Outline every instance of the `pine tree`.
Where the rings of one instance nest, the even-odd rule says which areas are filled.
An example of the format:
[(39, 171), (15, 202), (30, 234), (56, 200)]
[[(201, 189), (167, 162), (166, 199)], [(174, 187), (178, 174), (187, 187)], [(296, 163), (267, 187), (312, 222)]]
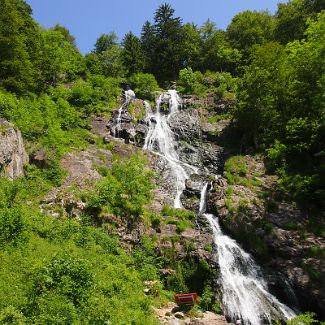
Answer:
[(147, 65), (147, 72), (153, 73), (161, 84), (172, 80), (176, 80), (179, 70), (184, 66), (184, 61), (182, 57), (184, 40), (181, 18), (177, 17), (174, 17), (174, 9), (168, 4), (163, 4), (156, 10), (154, 18), (154, 25), (152, 25), (147, 21), (143, 27), (141, 41), (143, 49), (147, 57), (146, 63)]
[(127, 74), (130, 75), (143, 71), (144, 65), (144, 55), (139, 38), (135, 36), (132, 32), (128, 32), (130, 33), (126, 34), (123, 40), (122, 44), (123, 48), (122, 53), (122, 58), (123, 64), (125, 68), (128, 72)]

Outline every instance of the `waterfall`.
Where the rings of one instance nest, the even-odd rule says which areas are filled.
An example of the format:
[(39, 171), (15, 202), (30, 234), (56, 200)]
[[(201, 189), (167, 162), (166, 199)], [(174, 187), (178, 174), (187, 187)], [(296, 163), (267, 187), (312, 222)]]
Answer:
[(129, 89), (125, 91), (124, 94), (125, 99), (123, 103), (120, 107), (118, 111), (118, 115), (116, 119), (116, 124), (114, 128), (114, 135), (115, 137), (118, 136), (118, 135), (121, 130), (121, 122), (123, 110), (130, 104), (131, 100), (136, 98), (134, 91), (130, 89)]
[[(214, 242), (218, 252), (220, 271), (219, 280), (222, 297), (223, 313), (234, 321), (238, 319), (242, 320), (245, 325), (252, 325), (271, 324), (273, 319), (289, 319), (295, 316), (295, 313), (288, 307), (283, 304), (274, 296), (268, 290), (267, 285), (262, 276), (261, 270), (250, 255), (243, 250), (234, 240), (224, 234), (221, 229), (217, 218), (210, 214), (206, 214), (206, 205), (209, 185), (207, 182), (202, 189), (199, 210), (199, 214), (205, 217), (211, 226), (214, 237)], [(152, 152), (162, 157), (168, 164), (174, 179), (176, 191), (174, 202), (174, 208), (181, 208), (182, 206), (180, 198), (185, 187), (185, 182), (191, 173), (198, 173), (199, 169), (181, 161), (176, 150), (177, 143), (169, 124), (170, 117), (178, 112), (181, 105), (181, 100), (175, 90), (170, 90), (160, 95), (156, 102), (156, 109), (154, 113), (149, 104), (144, 102), (146, 113), (145, 121), (148, 125), (148, 130), (143, 148)], [(117, 125), (121, 123), (121, 115), (125, 106), (135, 97), (134, 92), (130, 90), (125, 93), (125, 102), (120, 109), (117, 121)], [(168, 103), (168, 112), (161, 111), (162, 103)]]
[[(149, 110), (146, 105), (146, 110), (148, 110), (149, 114), (146, 118), (149, 124), (149, 128), (143, 149), (151, 151), (162, 156), (167, 161), (175, 180), (176, 194), (174, 201), (174, 208), (182, 208), (182, 206), (180, 198), (185, 188), (185, 182), (189, 177), (186, 168), (196, 172), (197, 169), (181, 162), (176, 151), (175, 146), (174, 134), (170, 128), (168, 121), (171, 115), (176, 113), (181, 105), (181, 101), (176, 91), (174, 90), (170, 90), (166, 93), (164, 93), (159, 96), (156, 103), (156, 113), (150, 113), (151, 110)], [(169, 98), (169, 111), (167, 115), (160, 111), (162, 101), (167, 99), (165, 98)]]
[(206, 183), (203, 188), (201, 192), (200, 199), (199, 210), (199, 214), (201, 215), (202, 213), (203, 215), (206, 210), (206, 200), (208, 185), (208, 183)]
[(213, 231), (214, 241), (218, 254), (218, 261), (220, 268), (220, 274), (219, 281), (221, 289), (223, 310), (225, 315), (229, 317), (234, 321), (240, 319), (245, 324), (253, 325), (272, 324), (273, 318), (286, 319), (290, 319), (296, 316), (294, 312), (288, 307), (280, 302), (275, 296), (268, 292), (267, 285), (263, 279), (260, 269), (251, 256), (247, 253), (232, 239), (223, 233), (220, 227), (218, 219), (211, 214), (205, 214), (206, 200), (208, 184), (205, 184), (201, 192), (200, 207), (200, 214), (206, 217)]

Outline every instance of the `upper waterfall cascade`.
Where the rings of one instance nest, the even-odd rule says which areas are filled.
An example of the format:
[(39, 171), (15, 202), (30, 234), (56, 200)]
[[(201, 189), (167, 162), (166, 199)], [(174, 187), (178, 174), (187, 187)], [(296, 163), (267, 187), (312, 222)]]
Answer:
[(122, 113), (125, 108), (127, 108), (131, 101), (132, 100), (136, 98), (136, 96), (133, 90), (129, 89), (125, 91), (124, 94), (125, 99), (123, 103), (120, 107), (118, 111), (118, 115), (116, 119), (116, 124), (114, 130), (114, 136), (117, 136), (121, 129), (121, 119)]
[[(149, 124), (149, 129), (145, 140), (144, 149), (157, 153), (164, 157), (168, 163), (174, 176), (176, 188), (176, 196), (174, 202), (174, 208), (181, 208), (182, 206), (180, 198), (185, 188), (185, 182), (189, 177), (189, 171), (193, 172), (197, 172), (197, 168), (181, 162), (175, 148), (176, 145), (173, 133), (169, 126), (168, 121), (171, 115), (177, 113), (181, 104), (181, 100), (176, 91), (174, 90), (170, 90), (166, 93), (164, 93), (159, 96), (156, 103), (156, 112), (151, 114), (151, 109), (146, 104), (146, 110), (150, 113), (146, 118)], [(167, 115), (160, 111), (162, 101), (167, 98), (169, 101), (169, 111)]]

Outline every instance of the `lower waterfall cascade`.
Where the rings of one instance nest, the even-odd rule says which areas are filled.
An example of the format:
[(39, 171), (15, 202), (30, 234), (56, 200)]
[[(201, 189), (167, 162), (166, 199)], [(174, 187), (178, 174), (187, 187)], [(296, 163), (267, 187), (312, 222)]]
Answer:
[(275, 316), (280, 319), (290, 319), (296, 316), (295, 312), (281, 302), (268, 291), (267, 285), (262, 277), (260, 269), (251, 256), (242, 249), (235, 240), (224, 234), (221, 229), (218, 218), (211, 214), (206, 214), (205, 210), (208, 185), (206, 183), (201, 192), (200, 208), (200, 212), (208, 221), (213, 231), (214, 241), (218, 254), (218, 261), (220, 268), (220, 273), (219, 282), (222, 294), (222, 302), (224, 314), (234, 320), (240, 319), (244, 324), (256, 325), (267, 324), (271, 324)]
[[(290, 319), (296, 316), (295, 312), (290, 308), (282, 303), (268, 291), (267, 283), (263, 279), (261, 270), (251, 256), (247, 253), (232, 239), (223, 233), (219, 224), (218, 218), (211, 214), (206, 213), (206, 209), (209, 183), (205, 183), (202, 189), (200, 202), (199, 213), (207, 219), (213, 232), (214, 243), (217, 251), (220, 269), (219, 281), (222, 297), (222, 306), (224, 314), (233, 321), (241, 320), (242, 324), (253, 325), (272, 324), (273, 319)], [(156, 102), (155, 113), (148, 103), (144, 102), (146, 113), (145, 120), (148, 126), (148, 130), (145, 139), (143, 149), (148, 150), (162, 157), (167, 163), (173, 176), (175, 188), (176, 188), (174, 203), (174, 208), (182, 208), (181, 196), (185, 188), (185, 182), (191, 174), (206, 173), (197, 168), (181, 161), (177, 152), (177, 142), (174, 134), (169, 125), (169, 119), (173, 114), (177, 114), (181, 106), (181, 100), (175, 90), (170, 90), (159, 95)], [(161, 105), (167, 98), (169, 102), (169, 112), (161, 111)]]

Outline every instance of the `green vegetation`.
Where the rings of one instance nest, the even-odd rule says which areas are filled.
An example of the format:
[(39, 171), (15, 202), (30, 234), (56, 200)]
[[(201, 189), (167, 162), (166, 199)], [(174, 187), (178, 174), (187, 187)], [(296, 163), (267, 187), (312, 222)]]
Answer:
[[(233, 156), (225, 162), (224, 169), (224, 175), (230, 185), (241, 185), (250, 188), (256, 187), (261, 185), (261, 181), (257, 177), (259, 174), (259, 172), (255, 172), (256, 166), (252, 165), (253, 162), (248, 161), (250, 160), (249, 156)], [(233, 193), (233, 188), (229, 187), (227, 190), (227, 197), (230, 197)]]
[(324, 96), (324, 31), (325, 15), (323, 11), (313, 20), (308, 20), (308, 26), (302, 41), (296, 41), (283, 45), (273, 41), (257, 47), (251, 55), (251, 64), (245, 68), (245, 72), (239, 92), (239, 103), (236, 114), (239, 126), (245, 135), (246, 143), (254, 144), (257, 149), (264, 150), (267, 154), (272, 168), (280, 175), (282, 186), (292, 194), (295, 199), (301, 202), (321, 206), (324, 202), (324, 189), (322, 181), (324, 177), (323, 141), (324, 135)]
[[(318, 320), (315, 319), (316, 314), (312, 313), (304, 313), (286, 322), (287, 325), (294, 325), (303, 324), (307, 325), (314, 324), (319, 324)], [(321, 325), (324, 324), (322, 321)]]
[[(89, 324), (111, 322), (117, 324), (131, 321), (137, 324), (156, 324), (151, 315), (150, 304), (150, 298), (144, 296), (141, 276), (141, 272), (135, 269), (135, 260), (120, 248), (117, 238), (108, 236), (102, 229), (87, 225), (83, 225), (73, 220), (60, 219), (40, 214), (32, 202), (37, 203), (37, 190), (33, 191), (32, 181), (27, 179), (17, 180), (13, 182), (1, 179), (0, 196), (0, 227), (1, 231), (0, 242), (1, 247), (0, 260), (0, 315), (1, 323), (24, 324), (41, 324), (48, 323), (65, 324), (80, 323)], [(32, 203), (26, 205), (26, 200)]]
[(171, 207), (167, 205), (164, 205), (162, 209), (161, 214), (166, 217), (168, 217), (165, 221), (166, 224), (172, 224), (176, 225), (176, 229), (177, 233), (181, 233), (187, 229), (192, 228), (193, 228), (193, 219), (194, 221), (196, 214), (191, 211), (190, 211), (183, 209), (176, 209)]
[(129, 159), (124, 161), (116, 161), (113, 165), (111, 173), (109, 173), (97, 184), (95, 192), (90, 195), (88, 207), (90, 211), (92, 211), (98, 214), (103, 213), (112, 213), (124, 217), (129, 221), (138, 219), (144, 213), (144, 205), (150, 202), (152, 185), (151, 176), (152, 175), (151, 171), (145, 169), (145, 161), (137, 156), (134, 156)]
[(131, 86), (134, 90), (139, 98), (147, 99), (152, 100), (154, 99), (155, 92), (159, 91), (159, 87), (155, 78), (154, 75), (150, 74), (142, 73), (138, 73), (133, 75), (129, 78), (129, 81)]
[[(324, 82), (324, 46), (325, 16), (323, 0), (293, 0), (280, 4), (276, 13), (246, 11), (235, 15), (226, 31), (217, 28), (215, 23), (208, 20), (201, 26), (182, 22), (170, 5), (164, 3), (154, 12), (153, 22), (144, 22), (140, 39), (129, 31), (120, 44), (114, 32), (100, 35), (92, 51), (83, 57), (68, 29), (60, 25), (44, 29), (33, 19), (31, 7), (24, 0), (0, 0), (0, 117), (12, 122), (22, 133), (30, 157), (41, 151), (45, 153), (43, 166), (27, 165), (25, 178), (11, 182), (0, 178), (0, 324), (126, 324), (155, 324), (150, 307), (154, 300), (172, 299), (170, 291), (198, 291), (202, 298), (202, 308), (220, 312), (220, 305), (213, 295), (211, 279), (217, 274), (206, 262), (195, 259), (191, 254), (196, 245), (183, 242), (181, 233), (194, 225), (195, 213), (164, 206), (160, 216), (147, 211), (153, 185), (144, 159), (138, 156), (114, 161), (112, 169), (96, 166), (103, 178), (87, 193), (79, 193), (87, 205), (87, 212), (79, 221), (47, 216), (40, 212), (39, 203), (50, 189), (61, 185), (66, 175), (60, 164), (63, 156), (70, 151), (84, 149), (91, 144), (100, 148), (113, 149), (114, 143), (107, 144), (89, 133), (89, 119), (93, 114), (109, 116), (118, 105), (123, 87), (131, 86), (139, 98), (153, 100), (159, 88), (174, 85), (180, 93), (193, 95), (204, 103), (211, 99), (220, 106), (210, 108), (208, 122), (214, 123), (227, 118), (237, 134), (242, 153), (257, 153), (266, 157), (269, 170), (278, 174), (281, 187), (290, 193), (290, 199), (304, 205), (311, 212), (307, 225), (297, 226), (289, 223), (285, 226), (302, 234), (309, 231), (324, 237), (324, 219), (319, 217), (324, 206)], [(259, 191), (258, 199), (264, 200), (267, 211), (274, 209), (274, 203), (263, 190), (257, 173), (244, 156), (234, 156), (226, 161), (224, 174), (230, 185), (225, 203), (230, 213), (228, 218), (235, 218), (235, 213), (248, 214), (248, 202), (242, 196), (236, 203), (231, 200), (238, 184)], [(171, 244), (157, 256), (155, 238), (143, 237), (130, 255), (121, 248), (117, 239), (107, 233), (117, 225), (107, 221), (112, 215), (131, 228), (141, 222), (159, 231), (162, 224), (175, 224), (178, 234), (164, 238)], [(267, 258), (268, 252), (260, 236), (249, 232), (247, 240), (259, 256)], [(141, 119), (144, 109), (135, 105), (129, 107), (134, 121)], [(315, 245), (306, 254), (314, 258), (323, 258), (325, 252)], [(304, 314), (289, 323), (314, 323), (312, 314)], [(143, 293), (143, 283), (147, 280), (157, 281), (147, 297)], [(180, 261), (177, 257), (176, 246), (181, 242), (186, 249), (186, 257)], [(313, 279), (319, 282), (320, 276), (311, 265), (303, 265)], [(176, 270), (160, 282), (159, 267)], [(272, 225), (267, 222), (261, 225), (266, 235), (272, 233)], [(206, 245), (205, 249), (208, 253), (213, 248)]]

